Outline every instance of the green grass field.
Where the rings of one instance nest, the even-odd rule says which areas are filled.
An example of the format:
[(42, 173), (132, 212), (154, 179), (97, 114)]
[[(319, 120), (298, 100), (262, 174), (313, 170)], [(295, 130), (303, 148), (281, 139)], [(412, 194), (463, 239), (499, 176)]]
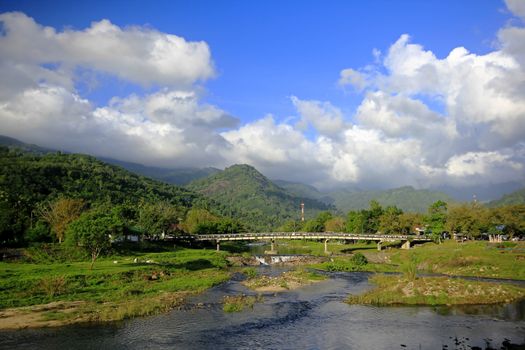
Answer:
[[(0, 309), (45, 304), (52, 302), (61, 302), (84, 301), (88, 303), (78, 311), (88, 315), (82, 315), (90, 319), (117, 319), (129, 317), (139, 314), (149, 314), (173, 305), (178, 302), (182, 294), (199, 292), (228, 279), (230, 275), (227, 269), (226, 254), (208, 250), (180, 249), (172, 252), (139, 254), (131, 256), (114, 256), (110, 258), (97, 260), (93, 270), (89, 270), (89, 262), (58, 263), (48, 264), (18, 263), (0, 263)], [(47, 317), (58, 319), (79, 316), (74, 313), (66, 315), (59, 311), (47, 313)]]
[(419, 262), (417, 267), (420, 272), (437, 273), (452, 275), (515, 279), (525, 280), (525, 242), (490, 243), (483, 241), (460, 243), (452, 241), (447, 241), (442, 244), (427, 243), (410, 250), (396, 250), (387, 253), (392, 263), (402, 265), (412, 256)]

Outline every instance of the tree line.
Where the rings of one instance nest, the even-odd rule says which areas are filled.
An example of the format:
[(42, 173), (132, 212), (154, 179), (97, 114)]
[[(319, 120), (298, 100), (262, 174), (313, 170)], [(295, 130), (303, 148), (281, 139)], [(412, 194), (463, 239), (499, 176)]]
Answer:
[(479, 238), (486, 235), (506, 235), (510, 238), (525, 235), (525, 205), (511, 205), (495, 208), (488, 208), (476, 202), (449, 205), (440, 199), (428, 207), (427, 214), (406, 212), (395, 206), (388, 206), (384, 207), (378, 202), (372, 199), (368, 209), (348, 211), (346, 217), (333, 215), (329, 212), (321, 212), (317, 217), (303, 222), (296, 220), (288, 221), (278, 229), (285, 232), (301, 231), (306, 232), (343, 232), (367, 234), (415, 234), (422, 233), (432, 235), (437, 239), (444, 233), (452, 234), (456, 233), (464, 235), (470, 238)]

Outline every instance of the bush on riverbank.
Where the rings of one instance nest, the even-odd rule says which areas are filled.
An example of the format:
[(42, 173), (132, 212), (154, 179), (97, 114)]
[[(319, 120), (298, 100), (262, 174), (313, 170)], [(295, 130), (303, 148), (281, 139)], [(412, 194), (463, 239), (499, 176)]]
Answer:
[(264, 301), (262, 295), (253, 296), (249, 296), (242, 294), (243, 295), (224, 296), (223, 301), (223, 310), (230, 313), (233, 312), (240, 312), (247, 308), (253, 309), (255, 303)]
[(421, 277), (417, 279), (411, 280), (399, 275), (377, 275), (370, 278), (370, 281), (376, 285), (375, 289), (360, 295), (350, 295), (346, 301), (351, 304), (369, 304), (381, 306), (396, 305), (450, 305), (473, 304), (490, 304), (511, 302), (518, 299), (525, 298), (525, 289), (512, 285), (473, 281), (456, 278), (438, 277)]

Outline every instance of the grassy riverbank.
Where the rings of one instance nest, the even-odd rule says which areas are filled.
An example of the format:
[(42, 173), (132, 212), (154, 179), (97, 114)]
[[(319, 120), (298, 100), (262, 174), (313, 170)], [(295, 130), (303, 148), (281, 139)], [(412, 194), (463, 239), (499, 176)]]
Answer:
[(417, 267), (420, 272), (433, 273), (440, 273), (450, 275), (469, 276), (525, 280), (525, 242), (515, 242), (491, 243), (484, 241), (458, 243), (451, 240), (441, 244), (428, 243), (410, 250), (394, 250), (385, 252), (385, 262), (401, 266), (412, 256), (419, 262)]
[(346, 250), (354, 253), (361, 253), (367, 258), (368, 264), (356, 264), (353, 260), (352, 255), (340, 255), (332, 257), (331, 261), (311, 266), (316, 268), (328, 271), (358, 271), (381, 272), (403, 272), (409, 262), (414, 262), (417, 273), (437, 273), (455, 276), (465, 276), (525, 280), (525, 242), (490, 243), (483, 241), (460, 243), (449, 240), (442, 244), (428, 243), (416, 246), (409, 250), (395, 249), (387, 249), (380, 251), (367, 248), (363, 249), (358, 245), (353, 250), (352, 245), (347, 245)]
[(512, 285), (473, 281), (456, 278), (438, 277), (424, 277), (411, 280), (399, 275), (376, 275), (370, 278), (371, 282), (375, 284), (377, 288), (360, 295), (350, 295), (346, 301), (351, 304), (369, 304), (381, 306), (390, 305), (452, 305), (475, 304), (490, 304), (511, 302), (525, 297), (525, 289)]
[(18, 263), (0, 263), (0, 328), (12, 328), (67, 324), (77, 322), (118, 320), (136, 316), (155, 314), (181, 304), (187, 295), (200, 292), (229, 278), (230, 274), (227, 270), (226, 255), (208, 250), (181, 249), (171, 252), (139, 254), (102, 259), (95, 264), (93, 270), (89, 270), (89, 262), (58, 263), (48, 264)]

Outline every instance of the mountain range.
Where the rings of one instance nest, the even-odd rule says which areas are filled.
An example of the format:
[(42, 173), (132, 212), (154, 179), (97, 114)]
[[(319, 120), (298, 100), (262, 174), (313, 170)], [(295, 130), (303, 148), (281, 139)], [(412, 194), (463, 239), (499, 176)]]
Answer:
[[(308, 218), (323, 210), (330, 210), (345, 215), (348, 211), (367, 208), (371, 200), (376, 200), (384, 206), (395, 205), (405, 211), (426, 212), (428, 206), (438, 200), (450, 203), (458, 200), (442, 191), (434, 191), (414, 188), (409, 186), (386, 190), (377, 190), (341, 189), (336, 191), (322, 192), (313, 186), (289, 181), (269, 179), (249, 165), (235, 165), (223, 170), (212, 168), (167, 168), (146, 166), (141, 164), (100, 157), (98, 158), (104, 162), (119, 166), (134, 173), (175, 185), (184, 186), (191, 191), (204, 195), (220, 203), (234, 214), (248, 218), (254, 229), (283, 222), (287, 219), (298, 219), (299, 204), (304, 201)], [(0, 136), (0, 144), (12, 148), (17, 148), (27, 152), (42, 154), (56, 151), (35, 145), (28, 144), (6, 136)], [(498, 200), (491, 201), (486, 205), (493, 206), (525, 203), (525, 188), (509, 194)]]

